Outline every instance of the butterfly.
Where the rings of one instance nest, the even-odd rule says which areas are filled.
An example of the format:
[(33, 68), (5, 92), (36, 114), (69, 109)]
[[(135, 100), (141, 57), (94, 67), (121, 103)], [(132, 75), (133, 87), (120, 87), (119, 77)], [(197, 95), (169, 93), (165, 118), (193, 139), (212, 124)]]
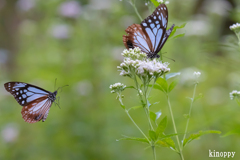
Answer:
[(5, 89), (12, 94), (18, 103), (22, 106), (23, 106), (21, 113), (23, 118), (25, 122), (32, 123), (38, 122), (38, 121), (42, 120), (43, 123), (46, 119), (48, 115), (50, 108), (52, 104), (56, 100), (57, 90), (52, 93), (41, 88), (33, 85), (21, 82), (8, 82), (4, 84)]
[(138, 47), (142, 50), (141, 51), (146, 53), (149, 58), (157, 58), (161, 57), (157, 54), (161, 49), (165, 43), (172, 31), (174, 27), (174, 23), (170, 29), (166, 30), (167, 29), (168, 17), (168, 13), (167, 6), (164, 4), (160, 4), (155, 10), (152, 14), (142, 21), (141, 24), (134, 24), (128, 27), (125, 31), (128, 35), (123, 35), (123, 42), (125, 46), (127, 49), (132, 48)]

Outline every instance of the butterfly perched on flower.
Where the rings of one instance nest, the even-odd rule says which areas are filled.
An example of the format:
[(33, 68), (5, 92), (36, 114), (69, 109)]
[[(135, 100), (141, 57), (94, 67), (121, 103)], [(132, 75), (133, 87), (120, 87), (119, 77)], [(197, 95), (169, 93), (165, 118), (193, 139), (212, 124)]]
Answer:
[(52, 104), (56, 99), (57, 91), (51, 92), (45, 90), (39, 87), (29, 84), (21, 82), (8, 82), (4, 84), (5, 89), (12, 94), (18, 103), (22, 106), (23, 106), (21, 113), (23, 118), (25, 122), (32, 123), (38, 122), (38, 121), (42, 120), (43, 123), (46, 119), (48, 115), (50, 108)]
[(141, 24), (134, 24), (130, 26), (125, 30), (128, 35), (123, 35), (123, 42), (125, 46), (127, 49), (132, 48), (138, 47), (142, 50), (141, 51), (146, 53), (149, 58), (159, 58), (158, 52), (159, 52), (165, 43), (172, 31), (174, 27), (174, 25), (172, 25), (170, 29), (166, 30), (167, 29), (168, 17), (168, 10), (166, 5), (164, 4), (160, 4), (155, 10), (152, 14), (142, 21)]

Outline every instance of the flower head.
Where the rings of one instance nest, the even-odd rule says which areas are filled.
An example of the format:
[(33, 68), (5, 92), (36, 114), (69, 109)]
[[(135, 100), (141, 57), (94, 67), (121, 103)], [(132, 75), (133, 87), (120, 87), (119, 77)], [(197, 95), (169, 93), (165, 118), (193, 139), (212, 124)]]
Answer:
[(237, 24), (234, 24), (229, 27), (231, 31), (232, 30), (240, 29), (240, 23), (235, 23)]
[(169, 63), (165, 62), (166, 63), (163, 63), (157, 59), (147, 59), (147, 57), (146, 53), (141, 52), (141, 51), (137, 46), (136, 48), (127, 50), (127, 49), (124, 50), (122, 54), (125, 57), (122, 63), (117, 68), (119, 69), (121, 77), (122, 76), (127, 76), (131, 78), (133, 78), (135, 74), (136, 75), (141, 79), (143, 78), (144, 79), (148, 78), (148, 80), (151, 80), (152, 78), (156, 78), (156, 79), (162, 75), (164, 73), (166, 73), (170, 71), (170, 68), (168, 68)]
[(229, 93), (231, 101), (232, 100), (235, 98), (238, 98), (240, 95), (240, 91), (234, 90), (233, 91)]
[(126, 87), (127, 86), (119, 82), (111, 85), (110, 86), (109, 88), (112, 90), (111, 93), (118, 93), (123, 91)]
[(194, 72), (193, 75), (197, 78), (199, 78), (201, 76), (201, 72)]
[(240, 44), (240, 23), (235, 23), (237, 24), (234, 24), (229, 27), (230, 29), (230, 30), (234, 31), (239, 41), (239, 46)]

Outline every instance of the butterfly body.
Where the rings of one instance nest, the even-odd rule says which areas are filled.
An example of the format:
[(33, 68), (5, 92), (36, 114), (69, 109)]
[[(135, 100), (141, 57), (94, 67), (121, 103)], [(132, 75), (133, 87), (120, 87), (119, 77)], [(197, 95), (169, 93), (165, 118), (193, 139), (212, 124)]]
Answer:
[(44, 122), (46, 119), (48, 115), (50, 108), (52, 104), (56, 99), (57, 91), (53, 92), (50, 92), (39, 87), (29, 84), (21, 82), (9, 82), (4, 84), (5, 89), (12, 94), (18, 103), (22, 106), (23, 106), (21, 113), (24, 120), (25, 121), (29, 123), (33, 123), (37, 122), (41, 120)]
[(128, 35), (123, 35), (123, 42), (124, 44), (127, 49), (132, 48), (138, 47), (142, 50), (141, 51), (146, 53), (149, 58), (159, 58), (158, 52), (159, 52), (165, 43), (172, 31), (174, 27), (174, 25), (171, 26), (170, 29), (166, 30), (167, 29), (168, 17), (168, 12), (167, 8), (165, 4), (160, 4), (153, 13), (153, 14), (149, 16), (140, 23), (142, 24), (134, 24), (130, 26), (125, 30)]

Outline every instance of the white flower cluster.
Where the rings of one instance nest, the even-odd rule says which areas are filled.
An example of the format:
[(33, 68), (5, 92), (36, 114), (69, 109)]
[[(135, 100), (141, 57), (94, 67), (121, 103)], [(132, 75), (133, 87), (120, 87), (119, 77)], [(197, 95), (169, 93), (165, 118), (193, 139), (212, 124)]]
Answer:
[(159, 74), (161, 74), (160, 76), (164, 73), (169, 72), (170, 70), (170, 68), (168, 68), (169, 63), (168, 62), (162, 63), (161, 61), (157, 61), (156, 59), (151, 60), (147, 59), (146, 61), (140, 61), (139, 65), (137, 69), (137, 73), (142, 76), (147, 75), (153, 76), (155, 77), (159, 77)]
[(164, 63), (161, 62), (156, 59), (151, 60), (146, 58), (147, 57), (146, 53), (140, 52), (142, 51), (138, 48), (133, 48), (135, 49), (124, 50), (122, 54), (125, 57), (122, 63), (117, 68), (121, 71), (120, 74), (122, 76), (127, 76), (131, 78), (133, 78), (134, 74), (138, 76), (139, 76), (140, 80), (142, 78), (146, 78), (150, 79), (154, 77), (155, 78), (157, 78), (161, 76), (162, 74), (170, 71), (170, 68), (168, 68), (169, 63), (166, 62)]
[(240, 23), (235, 23), (237, 24), (234, 24), (229, 27), (230, 29), (231, 30), (240, 29)]
[(230, 98), (232, 101), (235, 97), (239, 97), (240, 93), (240, 91), (234, 90), (228, 94), (230, 94)]
[(124, 58), (129, 58), (134, 60), (137, 59), (139, 60), (140, 59), (146, 58), (147, 57), (146, 53), (140, 51), (142, 50), (138, 47), (137, 47), (133, 49), (131, 49), (127, 50), (129, 49), (124, 49), (123, 54), (122, 52), (122, 56), (126, 57)]
[(201, 72), (194, 72), (193, 75), (197, 77), (195, 78), (199, 78), (201, 74)]
[(123, 84), (119, 82), (117, 83), (116, 83), (112, 85), (111, 84), (109, 88), (112, 90), (111, 93), (119, 92), (123, 91), (126, 87), (127, 86)]
[(158, 3), (162, 3), (169, 4), (169, 1), (165, 1), (164, 3), (164, 0), (157, 0)]

